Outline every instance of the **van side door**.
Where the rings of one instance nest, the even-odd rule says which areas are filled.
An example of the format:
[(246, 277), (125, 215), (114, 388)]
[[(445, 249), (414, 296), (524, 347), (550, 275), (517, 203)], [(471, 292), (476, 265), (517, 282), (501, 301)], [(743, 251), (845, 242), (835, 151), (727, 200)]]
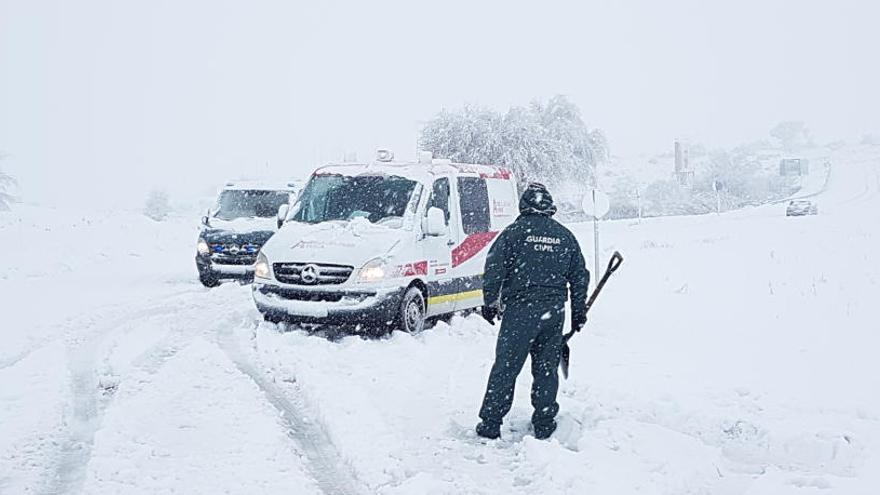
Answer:
[(454, 312), (455, 306), (454, 297), (451, 296), (453, 288), (452, 249), (459, 243), (459, 234), (456, 224), (457, 217), (453, 202), (452, 184), (449, 177), (438, 177), (433, 183), (425, 212), (432, 207), (440, 208), (445, 214), (447, 229), (446, 236), (425, 236), (421, 242), (423, 246), (423, 251), (428, 262), (427, 282), (428, 290), (427, 313), (430, 316)]
[(452, 253), (452, 263), (458, 293), (456, 297), (455, 311), (482, 306), (482, 275), (489, 247), (499, 232), (492, 230), (491, 208), (486, 178), (475, 176), (459, 176), (456, 183), (460, 221), (459, 225), (461, 240)]

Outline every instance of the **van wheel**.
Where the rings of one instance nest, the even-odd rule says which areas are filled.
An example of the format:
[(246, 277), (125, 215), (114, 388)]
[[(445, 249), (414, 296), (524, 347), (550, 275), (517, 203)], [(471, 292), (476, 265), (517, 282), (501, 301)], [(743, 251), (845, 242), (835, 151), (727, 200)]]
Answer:
[(398, 319), (398, 328), (403, 331), (413, 334), (421, 332), (424, 328), (425, 324), (426, 305), (424, 296), (420, 289), (416, 287), (410, 287), (406, 292), (403, 298)]

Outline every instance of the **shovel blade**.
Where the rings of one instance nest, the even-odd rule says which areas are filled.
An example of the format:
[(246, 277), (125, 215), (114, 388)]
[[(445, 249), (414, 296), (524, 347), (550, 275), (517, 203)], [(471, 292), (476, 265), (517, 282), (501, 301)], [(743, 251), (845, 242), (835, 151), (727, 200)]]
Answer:
[(566, 342), (563, 346), (560, 359), (560, 369), (564, 378), (567, 379), (569, 372), (570, 350), (569, 346)]

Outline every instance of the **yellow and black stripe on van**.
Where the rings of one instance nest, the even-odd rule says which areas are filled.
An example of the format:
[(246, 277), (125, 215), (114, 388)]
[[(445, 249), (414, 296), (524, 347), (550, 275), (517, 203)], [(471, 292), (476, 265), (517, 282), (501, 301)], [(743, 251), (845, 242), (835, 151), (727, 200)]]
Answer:
[(456, 277), (441, 281), (432, 281), (427, 284), (428, 292), (428, 305), (462, 301), (463, 300), (478, 298), (482, 300), (483, 290), (482, 292), (483, 283), (482, 274), (472, 276)]

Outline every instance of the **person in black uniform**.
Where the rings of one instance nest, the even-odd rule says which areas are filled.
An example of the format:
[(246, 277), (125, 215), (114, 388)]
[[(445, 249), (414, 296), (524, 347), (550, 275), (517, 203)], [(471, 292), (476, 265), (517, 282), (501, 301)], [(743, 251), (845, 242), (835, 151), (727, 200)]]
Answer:
[(476, 427), (477, 435), (491, 439), (498, 438), (503, 418), (510, 410), (513, 400), (515, 381), (527, 357), (531, 355), (533, 381), (531, 400), (534, 410), (532, 421), (535, 438), (547, 439), (556, 429), (558, 377), (557, 371), (562, 346), (566, 299), (571, 296), (572, 328), (579, 331), (586, 322), (586, 299), (590, 276), (578, 242), (572, 233), (552, 218), (556, 211), (552, 196), (542, 184), (532, 182), (522, 195), (519, 205), (520, 215), (517, 220), (501, 232), (488, 253), (483, 278), (483, 317), (491, 323), (503, 312), (493, 365), (479, 416), (482, 420)]

